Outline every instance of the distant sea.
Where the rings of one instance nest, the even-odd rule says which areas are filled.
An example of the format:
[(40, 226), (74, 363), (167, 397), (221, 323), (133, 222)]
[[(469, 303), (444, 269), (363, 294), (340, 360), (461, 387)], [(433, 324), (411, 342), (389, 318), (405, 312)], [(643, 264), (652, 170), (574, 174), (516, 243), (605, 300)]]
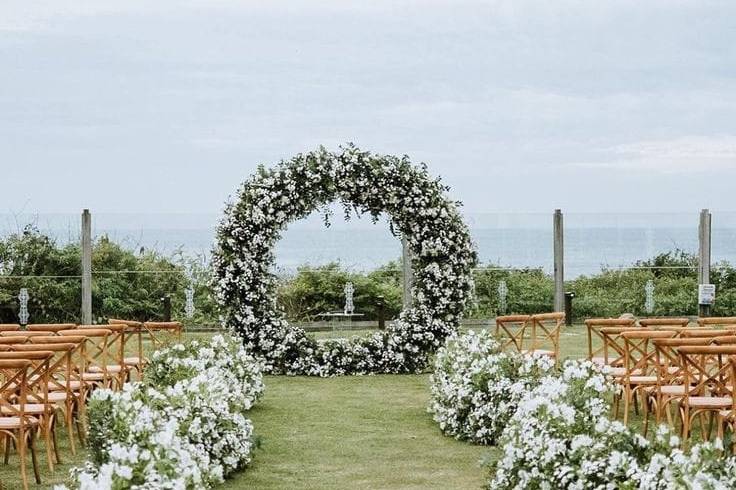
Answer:
[[(698, 213), (662, 214), (573, 214), (565, 215), (565, 275), (570, 278), (598, 272), (602, 266), (617, 268), (629, 266), (636, 262), (676, 248), (695, 253), (698, 247)], [(335, 261), (352, 270), (367, 270), (400, 258), (401, 252), (400, 240), (391, 235), (385, 222), (374, 225), (364, 218), (344, 222), (338, 212), (331, 227), (325, 228), (316, 214), (292, 225), (284, 234), (276, 249), (278, 269), (289, 271), (301, 265), (317, 265)], [(154, 249), (165, 254), (180, 252), (207, 258), (212, 248), (218, 216), (213, 214), (93, 214), (93, 232), (95, 236), (106, 235), (131, 250)], [(466, 217), (482, 264), (516, 268), (541, 267), (548, 272), (552, 270), (552, 214), (488, 213), (468, 213)], [(0, 237), (16, 232), (29, 222), (62, 244), (79, 239), (79, 215), (65, 214), (0, 214)], [(713, 212), (712, 255), (714, 262), (725, 260), (736, 265), (736, 213), (717, 213)]]

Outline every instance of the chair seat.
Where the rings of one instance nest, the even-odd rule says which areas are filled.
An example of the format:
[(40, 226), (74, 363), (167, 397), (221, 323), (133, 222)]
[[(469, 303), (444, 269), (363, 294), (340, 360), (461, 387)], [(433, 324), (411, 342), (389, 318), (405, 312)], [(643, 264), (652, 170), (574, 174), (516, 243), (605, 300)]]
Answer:
[[(616, 377), (622, 377), (627, 375), (627, 369), (622, 367), (613, 367), (610, 371), (613, 376)], [(640, 374), (642, 370), (636, 369), (632, 370), (631, 370), (630, 374), (635, 376)]]
[[(123, 367), (119, 365), (108, 365), (104, 367), (108, 373), (119, 374), (123, 369)], [(89, 366), (89, 373), (103, 373), (104, 371), (102, 367), (98, 366)]]
[[(685, 396), (685, 385), (663, 385), (659, 387), (660, 393), (664, 395), (673, 396)], [(656, 390), (657, 386), (648, 387), (650, 391)]]
[[(56, 392), (62, 392), (66, 390), (65, 382), (61, 380), (58, 384), (54, 383), (50, 383), (48, 386), (48, 390)], [(82, 382), (78, 380), (69, 380), (69, 388), (73, 391), (80, 391), (82, 384)]]
[[(21, 425), (21, 419), (18, 417), (12, 417), (0, 416), (0, 429), (11, 430), (16, 429), (20, 429)], [(33, 417), (25, 417), (24, 426), (35, 426), (39, 423), (37, 419)]]
[(712, 409), (723, 408), (727, 408), (731, 407), (732, 403), (731, 397), (721, 397), (699, 396), (692, 396), (687, 398), (690, 408), (707, 408)]
[[(54, 412), (55, 408), (51, 405), (46, 405), (42, 403), (30, 404), (32, 403), (28, 403), (24, 405), (24, 413), (28, 415), (43, 415), (50, 412)], [(21, 407), (19, 404), (14, 404), (10, 406), (4, 406), (0, 408), (0, 412), (4, 415), (10, 415), (17, 414)], [(12, 411), (10, 407), (12, 407)]]
[(53, 392), (49, 392), (48, 394), (48, 398), (49, 402), (56, 403), (64, 401), (68, 400), (67, 399), (67, 395), (66, 391), (55, 391)]

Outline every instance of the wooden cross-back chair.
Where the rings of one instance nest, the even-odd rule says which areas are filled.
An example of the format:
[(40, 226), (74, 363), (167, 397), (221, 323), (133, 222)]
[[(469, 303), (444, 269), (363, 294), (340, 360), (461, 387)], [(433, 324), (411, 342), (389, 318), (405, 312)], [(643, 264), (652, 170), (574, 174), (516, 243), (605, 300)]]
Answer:
[[(11, 347), (13, 351), (19, 352), (46, 351), (55, 353), (50, 361), (47, 385), (49, 403), (54, 404), (63, 411), (65, 424), (72, 454), (76, 456), (76, 448), (74, 440), (74, 415), (78, 412), (78, 408), (84, 401), (84, 391), (71, 389), (76, 367), (73, 360), (73, 353), (78, 347), (78, 343), (66, 342), (41, 343), (39, 342), (15, 345)], [(80, 441), (83, 437), (79, 419), (77, 417), (77, 430)]]
[(601, 328), (633, 328), (635, 325), (635, 319), (631, 318), (595, 318), (591, 319), (586, 319), (585, 322), (587, 333), (588, 359), (593, 362), (600, 365), (612, 365), (606, 353), (604, 338), (600, 331)]
[(20, 325), (18, 324), (0, 324), (0, 332), (9, 331), (15, 331), (20, 330)]
[(99, 328), (83, 328), (85, 329), (65, 330), (59, 332), (59, 336), (66, 337), (84, 337), (84, 347), (78, 352), (81, 354), (80, 365), (80, 372), (79, 376), (82, 383), (86, 385), (88, 393), (97, 388), (113, 388), (118, 375), (108, 371), (108, 366), (112, 364), (111, 355), (108, 350), (109, 338), (113, 334), (112, 330)]
[[(27, 383), (26, 401), (24, 409), (25, 413), (32, 416), (38, 420), (39, 430), (45, 442), (48, 466), (51, 472), (54, 468), (54, 460), (58, 461), (59, 457), (55, 434), (55, 406), (48, 400), (48, 383), (51, 360), (54, 352), (36, 350), (28, 352), (22, 352), (12, 351), (0, 352), (0, 360), (23, 361), (30, 361), (31, 365), (27, 373), (26, 383)], [(13, 411), (6, 407), (2, 407), (2, 415), (12, 415)], [(7, 463), (10, 448), (6, 444), (5, 453), (5, 462)], [(19, 408), (19, 403), (16, 399), (16, 409)]]
[(639, 330), (631, 330), (620, 332), (621, 344), (623, 348), (623, 373), (615, 376), (615, 381), (622, 386), (622, 393), (616, 397), (615, 404), (616, 416), (618, 416), (619, 404), (619, 398), (623, 398), (624, 404), (623, 424), (627, 426), (630, 409), (637, 397), (645, 401), (648, 400), (643, 391), (647, 387), (656, 386), (658, 381), (658, 365), (653, 340), (658, 339), (673, 338), (677, 333), (673, 331)]
[(528, 349), (524, 349), (523, 353), (537, 354), (551, 357), (555, 360), (555, 364), (559, 362), (560, 338), (561, 329), (565, 321), (565, 314), (561, 312), (537, 314), (531, 316), (531, 344)]
[(182, 323), (178, 322), (144, 322), (143, 327), (144, 332), (147, 333), (155, 349), (156, 348), (164, 347), (173, 341), (181, 341), (181, 337), (183, 329)]
[(625, 356), (625, 349), (623, 339), (621, 336), (624, 332), (643, 331), (651, 331), (646, 329), (627, 327), (600, 327), (597, 331), (602, 338), (603, 348), (603, 356), (607, 363), (610, 367), (610, 371), (613, 376), (621, 376), (625, 374), (624, 360)]
[(507, 315), (496, 317), (496, 322), (495, 335), (501, 343), (504, 350), (510, 348), (519, 352), (523, 351), (531, 336), (531, 330), (530, 325), (531, 319), (531, 315)]
[[(656, 356), (658, 382), (654, 389), (647, 389), (649, 404), (654, 408), (656, 425), (660, 424), (664, 413), (670, 426), (674, 427), (674, 419), (670, 410), (671, 403), (678, 400), (685, 394), (684, 377), (677, 348), (688, 345), (710, 345), (714, 339), (707, 337), (699, 337), (689, 338), (677, 337), (675, 338), (662, 338), (653, 340)], [(645, 429), (648, 425), (649, 409), (645, 413)]]
[(644, 328), (663, 329), (682, 328), (687, 328), (690, 322), (688, 318), (668, 317), (663, 318), (643, 318), (638, 321), (640, 327)]
[[(111, 378), (112, 382), (109, 387), (115, 389), (120, 389), (128, 378), (129, 370), (124, 362), (124, 351), (127, 326), (118, 324), (119, 325), (104, 325), (102, 328), (109, 331), (106, 342), (106, 348), (104, 352), (99, 351), (104, 358), (105, 366), (97, 364), (88, 367), (88, 371), (93, 372), (101, 372), (104, 370)], [(77, 328), (83, 331), (100, 329), (100, 325), (81, 325)], [(104, 362), (101, 358), (99, 362)]]
[(27, 413), (28, 385), (29, 371), (33, 369), (31, 361), (14, 359), (10, 360), (0, 359), (0, 434), (7, 455), (12, 442), (15, 446), (20, 460), (20, 469), (23, 489), (28, 490), (28, 480), (26, 468), (26, 449), (30, 449), (36, 483), (40, 485), (41, 481), (35, 449), (35, 432), (39, 425), (38, 419)]
[[(86, 362), (86, 351), (87, 337), (79, 335), (67, 335), (51, 335), (43, 337), (32, 337), (29, 343), (46, 345), (61, 344), (74, 345), (69, 354), (70, 369), (67, 373), (69, 377), (63, 379), (63, 387), (59, 382), (53, 381), (49, 382), (50, 399), (58, 398), (57, 391), (71, 392), (71, 396), (67, 395), (65, 405), (65, 420), (68, 426), (70, 417), (76, 422), (78, 439), (81, 445), (85, 445), (85, 435), (86, 401), (92, 382), (83, 380), (82, 376)], [(70, 407), (70, 400), (74, 402)], [(68, 431), (70, 435), (73, 433)]]
[[(123, 349), (124, 353), (123, 364), (130, 370), (135, 369), (140, 377), (142, 374), (146, 360), (144, 356), (143, 343), (143, 334), (144, 326), (143, 322), (138, 321), (109, 318), (107, 324), (114, 325), (124, 325), (127, 327), (123, 338)], [(131, 340), (134, 344), (133, 351), (131, 354)]]
[[(680, 400), (680, 414), (682, 421), (682, 432), (683, 448), (687, 448), (694, 418), (699, 417), (701, 429), (704, 440), (709, 439), (713, 423), (721, 411), (730, 409), (733, 404), (733, 386), (730, 382), (730, 366), (728, 360), (729, 356), (736, 355), (736, 345), (709, 345), (705, 346), (683, 346), (677, 349), (683, 371), (683, 383), (686, 387), (685, 394)], [(706, 415), (710, 416), (710, 423), (707, 431), (705, 427), (704, 419)]]
[(77, 325), (73, 323), (60, 323), (58, 324), (30, 324), (26, 326), (27, 331), (36, 332), (56, 333), (62, 330), (66, 330), (75, 329)]

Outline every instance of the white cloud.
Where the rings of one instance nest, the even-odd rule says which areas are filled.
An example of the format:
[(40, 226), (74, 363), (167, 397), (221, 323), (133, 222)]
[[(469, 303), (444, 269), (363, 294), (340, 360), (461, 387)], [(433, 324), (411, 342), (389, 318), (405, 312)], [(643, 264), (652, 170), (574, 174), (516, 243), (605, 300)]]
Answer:
[(736, 170), (736, 135), (718, 135), (716, 136), (688, 136), (677, 138), (661, 140), (650, 140), (618, 145), (603, 151), (610, 158), (599, 161), (575, 162), (568, 164), (574, 167), (596, 169), (631, 170), (640, 170), (670, 173), (681, 173), (704, 172), (727, 170)]

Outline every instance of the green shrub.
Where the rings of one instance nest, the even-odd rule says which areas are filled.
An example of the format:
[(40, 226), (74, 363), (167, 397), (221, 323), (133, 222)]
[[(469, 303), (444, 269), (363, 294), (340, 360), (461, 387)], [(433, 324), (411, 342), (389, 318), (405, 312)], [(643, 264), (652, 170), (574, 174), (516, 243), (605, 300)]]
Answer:
[(278, 299), (289, 320), (304, 321), (318, 319), (319, 313), (342, 311), (345, 304), (344, 286), (348, 282), (352, 282), (355, 288), (354, 299), (355, 312), (363, 314), (365, 319), (377, 319), (379, 298), (383, 296), (386, 318), (396, 317), (402, 308), (402, 292), (401, 279), (398, 263), (392, 262), (369, 273), (350, 272), (342, 268), (338, 262), (316, 267), (300, 267), (295, 276), (282, 279), (278, 292)]

